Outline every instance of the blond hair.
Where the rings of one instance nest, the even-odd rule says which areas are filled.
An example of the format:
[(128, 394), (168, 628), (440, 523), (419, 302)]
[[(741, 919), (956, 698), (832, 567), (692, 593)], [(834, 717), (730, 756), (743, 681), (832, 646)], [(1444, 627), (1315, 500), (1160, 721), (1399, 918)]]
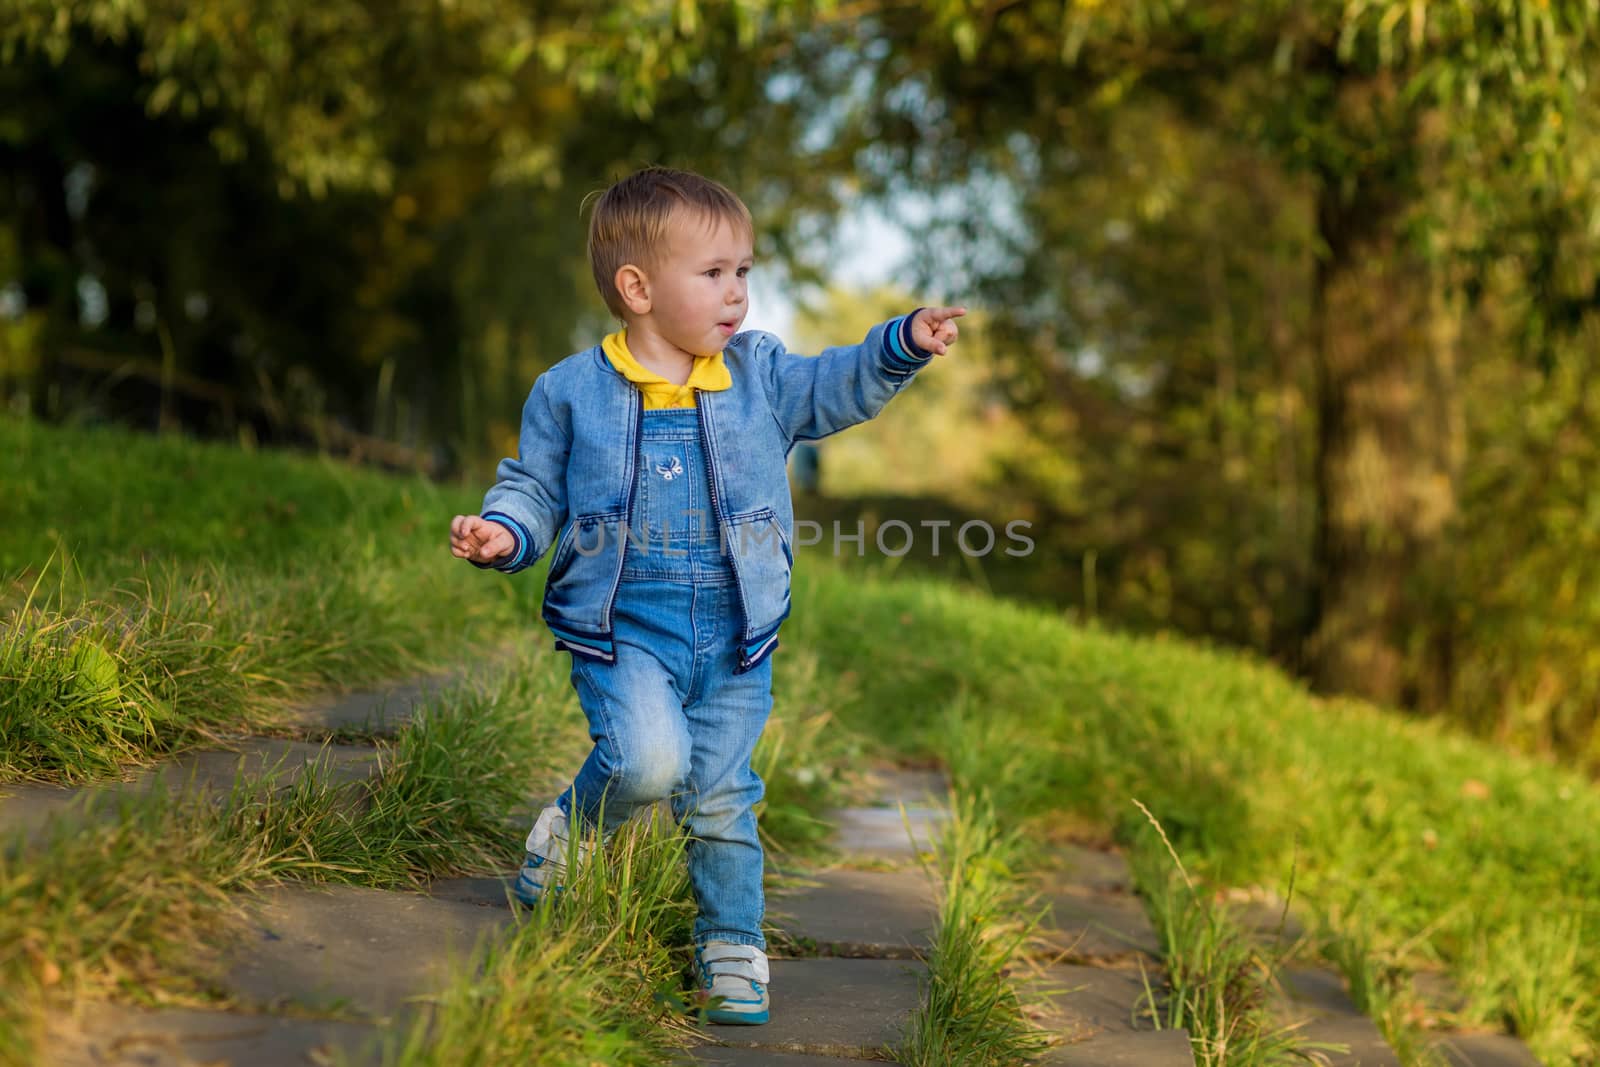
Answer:
[(609, 309), (620, 319), (626, 310), (615, 284), (616, 273), (625, 264), (652, 266), (655, 253), (664, 242), (666, 228), (674, 210), (685, 209), (707, 223), (724, 222), (753, 234), (753, 222), (748, 208), (735, 194), (716, 181), (688, 171), (651, 166), (619, 180), (596, 198), (589, 224), (587, 251), (595, 282)]

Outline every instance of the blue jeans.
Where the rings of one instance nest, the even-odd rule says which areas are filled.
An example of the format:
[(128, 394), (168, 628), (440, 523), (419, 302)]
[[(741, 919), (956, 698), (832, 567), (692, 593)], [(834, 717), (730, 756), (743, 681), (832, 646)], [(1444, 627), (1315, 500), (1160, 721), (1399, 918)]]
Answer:
[[(690, 880), (699, 911), (692, 931), (696, 945), (719, 939), (763, 948), (763, 856), (754, 808), (763, 796), (763, 783), (749, 764), (773, 703), (771, 658), (743, 674), (734, 674), (742, 616), (738, 588), (712, 523), (698, 430), (692, 410), (647, 411), (634, 519), (646, 548), (630, 542), (613, 609), (616, 661), (607, 665), (573, 655), (571, 679), (588, 720), (593, 749), (558, 802), (575, 826), (595, 827), (603, 809), (604, 831), (614, 830), (641, 808), (670, 797), (673, 815), (690, 833), (687, 851)], [(659, 536), (670, 518), (669, 537)]]

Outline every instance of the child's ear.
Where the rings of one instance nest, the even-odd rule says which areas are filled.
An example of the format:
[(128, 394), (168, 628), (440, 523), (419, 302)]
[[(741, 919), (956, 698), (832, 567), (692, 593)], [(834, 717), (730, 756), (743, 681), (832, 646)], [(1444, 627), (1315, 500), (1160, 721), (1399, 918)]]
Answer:
[(631, 263), (620, 266), (614, 277), (614, 284), (624, 305), (635, 315), (644, 315), (650, 312), (652, 303), (649, 287), (649, 279), (642, 269)]

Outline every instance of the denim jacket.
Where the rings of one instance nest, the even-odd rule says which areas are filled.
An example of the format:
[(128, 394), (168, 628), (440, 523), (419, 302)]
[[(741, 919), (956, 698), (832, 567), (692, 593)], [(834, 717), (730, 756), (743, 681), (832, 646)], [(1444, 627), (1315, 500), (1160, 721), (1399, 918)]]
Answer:
[[(777, 631), (789, 613), (794, 519), (785, 463), (794, 442), (819, 439), (871, 418), (929, 362), (931, 354), (912, 343), (908, 315), (874, 326), (860, 344), (830, 348), (813, 358), (792, 354), (771, 334), (751, 330), (731, 338), (723, 353), (732, 381), (730, 389), (696, 392), (699, 427), (708, 464), (714, 525), (730, 555), (743, 617), (737, 674), (755, 668), (777, 645)], [(494, 564), (474, 564), (512, 574), (529, 567), (553, 547), (541, 613), (559, 648), (601, 663), (615, 662), (611, 614), (629, 538), (639, 541), (630, 521), (644, 405), (638, 389), (614, 368), (598, 345), (563, 359), (537, 378), (523, 409), (518, 457), (502, 460), (481, 508), (482, 517), (506, 525), (516, 538), (515, 551)]]

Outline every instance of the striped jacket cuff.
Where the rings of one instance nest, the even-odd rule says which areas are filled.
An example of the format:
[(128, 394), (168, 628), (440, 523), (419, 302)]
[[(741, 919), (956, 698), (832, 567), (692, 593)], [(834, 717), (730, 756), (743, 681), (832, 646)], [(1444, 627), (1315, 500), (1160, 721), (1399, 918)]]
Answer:
[(522, 569), (528, 565), (527, 558), (532, 541), (530, 533), (522, 523), (513, 517), (502, 512), (492, 511), (481, 516), (484, 520), (497, 522), (511, 531), (516, 542), (516, 546), (510, 556), (498, 562), (482, 563), (471, 561), (473, 565), (481, 569), (491, 569), (509, 573)]
[(930, 360), (933, 353), (918, 346), (912, 339), (911, 324), (919, 309), (890, 323), (884, 330), (884, 347), (890, 364), (898, 370), (911, 370), (919, 368)]

